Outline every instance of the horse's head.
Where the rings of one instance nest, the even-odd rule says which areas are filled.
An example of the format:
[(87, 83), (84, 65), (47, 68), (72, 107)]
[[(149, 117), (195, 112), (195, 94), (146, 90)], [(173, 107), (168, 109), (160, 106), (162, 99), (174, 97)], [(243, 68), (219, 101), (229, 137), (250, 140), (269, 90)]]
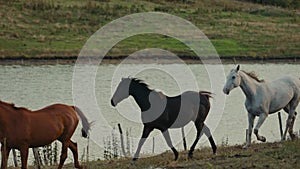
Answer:
[(238, 65), (236, 69), (232, 69), (227, 77), (227, 80), (224, 86), (223, 91), (224, 93), (228, 95), (232, 89), (236, 88), (236, 87), (240, 86), (241, 80), (241, 78), (239, 74), (240, 65)]
[(129, 78), (122, 78), (122, 79), (117, 88), (111, 100), (111, 105), (115, 107), (117, 104), (128, 97), (129, 97), (129, 89), (131, 81), (131, 79)]

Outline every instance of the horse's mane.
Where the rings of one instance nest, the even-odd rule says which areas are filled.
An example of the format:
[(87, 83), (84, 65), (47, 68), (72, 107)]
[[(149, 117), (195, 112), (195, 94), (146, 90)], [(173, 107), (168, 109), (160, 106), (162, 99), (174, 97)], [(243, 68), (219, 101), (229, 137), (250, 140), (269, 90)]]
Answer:
[(0, 104), (4, 104), (2, 105), (7, 106), (14, 108), (16, 108), (14, 103), (8, 103), (1, 100), (0, 99)]
[(259, 79), (257, 75), (254, 71), (250, 72), (247, 72), (243, 70), (240, 70), (249, 76), (253, 79), (257, 81), (258, 82), (266, 82), (262, 79)]
[(131, 81), (132, 82), (139, 84), (149, 89), (148, 83), (147, 85), (143, 80), (136, 78), (129, 78)]
[(23, 107), (16, 107), (14, 103), (8, 103), (1, 100), (0, 101), (0, 105), (3, 105), (11, 108), (17, 110), (22, 109), (24, 109), (29, 110)]

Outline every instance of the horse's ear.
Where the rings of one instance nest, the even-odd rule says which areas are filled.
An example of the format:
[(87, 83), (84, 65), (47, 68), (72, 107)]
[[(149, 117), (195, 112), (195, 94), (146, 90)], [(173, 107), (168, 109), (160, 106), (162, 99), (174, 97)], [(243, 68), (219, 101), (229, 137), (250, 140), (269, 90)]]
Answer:
[(238, 65), (236, 69), (237, 73), (240, 69), (240, 65)]

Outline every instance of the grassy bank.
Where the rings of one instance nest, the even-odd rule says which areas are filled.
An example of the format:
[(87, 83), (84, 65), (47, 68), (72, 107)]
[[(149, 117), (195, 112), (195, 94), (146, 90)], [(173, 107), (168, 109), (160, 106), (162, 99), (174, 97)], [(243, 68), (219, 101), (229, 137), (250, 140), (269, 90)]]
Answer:
[[(210, 148), (205, 148), (195, 151), (193, 159), (186, 159), (187, 152), (180, 152), (179, 161), (173, 161), (173, 155), (170, 151), (153, 157), (143, 158), (139, 159), (134, 165), (129, 164), (131, 159), (118, 159), (106, 161), (93, 161), (88, 164), (89, 168), (93, 169), (108, 168), (115, 168), (124, 169), (131, 168), (142, 169), (149, 168), (147, 169), (156, 168), (189, 168), (193, 169), (200, 168), (266, 168), (278, 169), (285, 168), (291, 168), (291, 169), (300, 167), (300, 163), (299, 159), (300, 155), (300, 140), (292, 142), (288, 141), (283, 143), (271, 143), (253, 144), (248, 150), (242, 149), (241, 145), (233, 146), (218, 146), (217, 156), (213, 156)], [(64, 166), (65, 169), (69, 169), (73, 168), (73, 164), (68, 164)], [(54, 166), (49, 168), (55, 168)]]
[[(300, 28), (300, 10), (268, 6), (243, 1), (221, 0), (205, 0), (201, 1), (191, 0), (184, 1), (174, 0), (132, 0), (128, 1), (114, 0), (87, 0), (83, 1), (77, 0), (66, 1), (60, 0), (19, 0), (17, 1), (10, 0), (6, 1), (0, 1), (0, 57), (5, 58), (51, 58), (76, 57), (86, 41), (93, 33), (106, 24), (114, 20), (126, 15), (138, 12), (143, 12), (156, 11), (169, 13), (181, 17), (190, 21), (204, 32), (212, 42), (221, 57), (238, 57), (265, 58), (300, 56), (300, 36), (299, 32)], [(192, 56), (193, 52), (177, 40), (165, 36), (148, 34), (128, 38), (117, 44), (108, 54), (113, 57), (120, 56), (125, 56), (135, 51), (146, 48), (162, 48), (183, 56)]]
[(180, 157), (178, 161), (172, 161), (173, 157), (173, 153), (169, 152), (153, 157), (146, 158), (139, 161), (133, 166), (129, 164), (131, 159), (116, 160), (108, 161), (102, 161), (94, 162), (90, 164), (90, 168), (107, 168), (104, 166), (109, 166), (113, 168), (182, 168), (189, 168), (193, 169), (200, 168), (271, 168), (275, 169), (288, 168), (300, 168), (300, 163), (299, 159), (300, 155), (300, 141), (295, 142), (275, 143), (259, 144), (255, 144), (250, 148), (246, 150), (242, 149), (242, 146), (229, 146), (219, 147), (218, 151), (216, 156), (213, 156), (210, 148), (207, 148), (195, 151), (194, 155), (194, 159), (190, 160), (186, 159), (187, 152), (181, 152)]

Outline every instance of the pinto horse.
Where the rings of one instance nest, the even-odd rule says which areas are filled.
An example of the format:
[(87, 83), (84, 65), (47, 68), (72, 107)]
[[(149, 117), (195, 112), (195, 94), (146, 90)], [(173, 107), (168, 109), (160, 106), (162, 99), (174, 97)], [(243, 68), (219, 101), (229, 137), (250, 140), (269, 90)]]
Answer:
[(285, 76), (269, 82), (265, 82), (264, 80), (259, 80), (254, 73), (250, 73), (240, 70), (239, 64), (236, 69), (232, 69), (227, 77), (227, 80), (223, 88), (223, 92), (228, 95), (233, 88), (239, 87), (241, 88), (246, 97), (245, 106), (248, 112), (248, 133), (247, 142), (244, 148), (250, 147), (251, 142), (251, 135), (255, 116), (259, 116), (258, 121), (254, 130), (254, 133), (259, 141), (265, 142), (266, 138), (258, 134), (259, 129), (269, 114), (274, 113), (282, 109), (289, 114), (288, 117), (285, 131), (281, 139), (284, 140), (288, 130), (292, 139), (296, 138), (293, 132), (293, 127), (296, 115), (297, 114), (295, 110), (299, 103), (300, 99), (300, 79), (295, 77)]
[(193, 152), (196, 145), (202, 134), (202, 129), (208, 137), (214, 154), (216, 153), (216, 146), (209, 129), (204, 123), (210, 109), (210, 105), (209, 98), (211, 97), (211, 93), (202, 91), (202, 92), (187, 91), (178, 96), (172, 97), (167, 96), (160, 92), (149, 89), (147, 84), (136, 78), (122, 78), (111, 100), (111, 104), (115, 107), (120, 102), (131, 95), (135, 100), (141, 110), (142, 121), (144, 125), (142, 136), (139, 142), (138, 147), (134, 156), (133, 162), (137, 160), (142, 146), (152, 130), (157, 129), (161, 131), (169, 147), (173, 151), (176, 161), (178, 158), (178, 151), (173, 147), (168, 130), (170, 128), (181, 128), (191, 121), (193, 121), (197, 130), (197, 135), (195, 140), (189, 151), (188, 155), (189, 159), (193, 157)]
[(19, 149), (21, 156), (22, 169), (27, 169), (28, 150), (31, 148), (47, 145), (55, 140), (59, 140), (62, 144), (61, 154), (58, 169), (62, 168), (64, 162), (67, 157), (67, 149), (70, 148), (73, 154), (75, 167), (80, 169), (83, 167), (79, 164), (78, 157), (77, 144), (71, 141), (71, 138), (78, 124), (79, 116), (82, 122), (83, 128), (81, 129), (83, 138), (88, 136), (91, 125), (81, 110), (74, 106), (70, 106), (62, 104), (55, 104), (36, 111), (32, 111), (21, 107), (16, 107), (12, 104), (0, 101), (0, 140), (2, 145), (1, 148), (2, 156), (1, 169), (7, 168), (7, 160), (11, 149)]

